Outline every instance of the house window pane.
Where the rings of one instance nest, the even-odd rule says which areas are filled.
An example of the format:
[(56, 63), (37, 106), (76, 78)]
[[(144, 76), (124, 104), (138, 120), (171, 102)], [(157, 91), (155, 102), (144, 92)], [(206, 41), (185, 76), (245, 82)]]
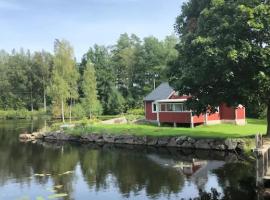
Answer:
[(167, 104), (167, 111), (173, 111), (173, 104)]
[(154, 102), (152, 105), (152, 111), (155, 112), (157, 111), (157, 106)]
[(178, 112), (184, 111), (183, 110), (183, 105), (181, 104), (176, 104), (174, 105), (175, 109), (174, 110)]
[(184, 103), (183, 105), (183, 111), (188, 111), (188, 109), (186, 105)]
[(160, 111), (164, 111), (162, 112), (166, 111), (166, 104), (160, 104)]

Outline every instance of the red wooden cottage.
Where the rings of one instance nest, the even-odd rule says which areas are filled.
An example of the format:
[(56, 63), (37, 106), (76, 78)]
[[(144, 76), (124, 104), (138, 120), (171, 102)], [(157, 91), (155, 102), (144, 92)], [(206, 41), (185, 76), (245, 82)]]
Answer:
[(217, 109), (217, 112), (212, 114), (208, 113), (203, 113), (198, 116), (193, 114), (192, 110), (188, 110), (185, 103), (189, 97), (187, 96), (179, 96), (174, 90), (168, 83), (163, 83), (154, 90), (144, 98), (145, 110), (145, 117), (147, 121), (157, 122), (160, 127), (160, 123), (172, 123), (175, 127), (178, 124), (190, 124), (191, 128), (195, 125), (206, 124), (206, 125), (222, 123), (233, 123), (239, 125), (246, 125), (245, 112), (245, 107), (241, 105), (237, 107), (229, 107), (225, 104), (221, 104)]

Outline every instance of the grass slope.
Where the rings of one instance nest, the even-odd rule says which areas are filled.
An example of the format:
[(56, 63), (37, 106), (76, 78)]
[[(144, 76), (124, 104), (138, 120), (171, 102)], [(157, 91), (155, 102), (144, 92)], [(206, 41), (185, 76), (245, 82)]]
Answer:
[(85, 128), (76, 128), (71, 130), (67, 130), (68, 133), (75, 135), (79, 135), (93, 132), (98, 133), (119, 134), (125, 134), (143, 136), (187, 136), (209, 138), (238, 138), (252, 136), (258, 133), (266, 133), (266, 121), (264, 120), (252, 119), (248, 119), (248, 124), (244, 126), (240, 126), (229, 124), (223, 124), (207, 126), (198, 126), (193, 129), (189, 128), (183, 128), (163, 127), (159, 127), (152, 125), (138, 125), (134, 124), (114, 125), (108, 125), (98, 124), (90, 125)]

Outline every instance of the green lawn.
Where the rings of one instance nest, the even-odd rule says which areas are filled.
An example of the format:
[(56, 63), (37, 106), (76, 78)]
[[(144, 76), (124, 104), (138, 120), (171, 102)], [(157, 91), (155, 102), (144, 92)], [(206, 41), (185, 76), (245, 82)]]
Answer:
[(189, 128), (183, 128), (163, 127), (159, 127), (152, 125), (138, 125), (134, 124), (114, 125), (108, 125), (98, 124), (90, 125), (86, 128), (77, 128), (66, 131), (71, 134), (78, 135), (93, 132), (97, 133), (120, 134), (126, 134), (144, 136), (190, 136), (194, 137), (215, 138), (235, 138), (246, 137), (254, 135), (257, 133), (266, 133), (266, 121), (264, 120), (252, 119), (248, 119), (248, 124), (244, 126), (240, 126), (229, 124), (223, 124), (207, 126), (198, 126), (193, 129)]

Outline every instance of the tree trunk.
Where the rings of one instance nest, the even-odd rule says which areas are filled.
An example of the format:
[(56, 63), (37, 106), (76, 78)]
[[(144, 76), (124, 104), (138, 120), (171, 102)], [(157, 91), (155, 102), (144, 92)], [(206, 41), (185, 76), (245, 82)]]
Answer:
[(71, 124), (72, 113), (72, 109), (71, 111), (72, 107), (72, 99), (70, 100), (69, 113), (69, 120)]
[(270, 137), (270, 101), (267, 106), (267, 137)]
[(64, 101), (62, 97), (61, 104), (61, 108), (62, 122), (64, 123), (65, 122), (64, 111)]
[(46, 87), (44, 77), (44, 75), (42, 79), (43, 79), (43, 99), (44, 107), (44, 111), (47, 112), (46, 98)]
[(31, 98), (30, 96), (31, 100), (31, 111), (33, 114), (33, 101), (32, 88), (31, 89)]
[(47, 112), (46, 101), (46, 92), (44, 87), (43, 96), (44, 110), (46, 112)]

